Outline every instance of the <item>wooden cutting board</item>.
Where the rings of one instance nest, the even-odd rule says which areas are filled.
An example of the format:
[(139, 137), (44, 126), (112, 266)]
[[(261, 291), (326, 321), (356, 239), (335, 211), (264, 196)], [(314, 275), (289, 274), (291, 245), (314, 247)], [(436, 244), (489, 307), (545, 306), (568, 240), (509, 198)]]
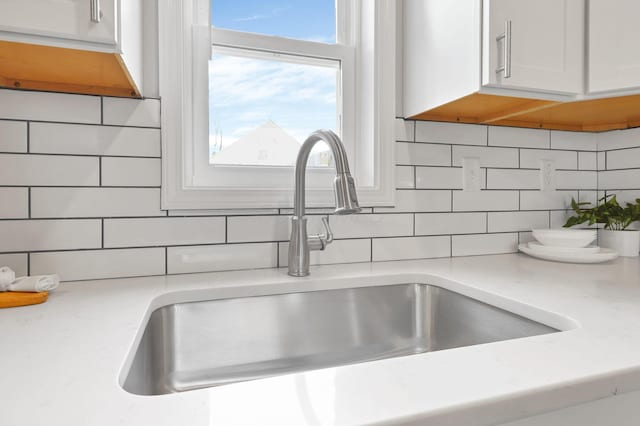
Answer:
[(0, 292), (0, 308), (6, 308), (38, 304), (42, 303), (46, 301), (48, 297), (48, 292)]

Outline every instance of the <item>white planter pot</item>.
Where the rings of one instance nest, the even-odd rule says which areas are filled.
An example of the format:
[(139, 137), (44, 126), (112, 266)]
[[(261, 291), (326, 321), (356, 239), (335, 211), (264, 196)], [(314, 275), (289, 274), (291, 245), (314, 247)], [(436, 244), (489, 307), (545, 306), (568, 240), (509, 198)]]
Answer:
[(617, 231), (600, 229), (598, 232), (598, 240), (599, 246), (615, 250), (620, 256), (629, 257), (635, 257), (639, 256), (640, 248), (640, 231), (634, 230), (629, 230)]

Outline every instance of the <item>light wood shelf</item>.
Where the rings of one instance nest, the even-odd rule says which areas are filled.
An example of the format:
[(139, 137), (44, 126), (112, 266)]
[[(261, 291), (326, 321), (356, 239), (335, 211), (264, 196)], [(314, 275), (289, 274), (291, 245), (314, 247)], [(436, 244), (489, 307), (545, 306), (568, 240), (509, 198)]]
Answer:
[(124, 97), (140, 97), (140, 92), (132, 80), (119, 55), (115, 54), (12, 42), (0, 41), (0, 87), (4, 87), (51, 91), (115, 96)]
[(495, 125), (562, 130), (595, 132), (636, 127), (640, 127), (640, 95), (636, 95), (570, 102), (557, 102), (475, 93), (414, 116), (410, 119)]

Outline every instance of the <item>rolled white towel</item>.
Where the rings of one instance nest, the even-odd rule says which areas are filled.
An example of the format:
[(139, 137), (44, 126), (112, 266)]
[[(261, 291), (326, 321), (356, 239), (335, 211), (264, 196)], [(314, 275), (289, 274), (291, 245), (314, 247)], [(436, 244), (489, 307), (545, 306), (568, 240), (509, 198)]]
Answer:
[(4, 267), (0, 267), (0, 291), (4, 292), (8, 290), (9, 285), (14, 282), (16, 278), (15, 273), (12, 269), (6, 266), (2, 266)]
[(17, 278), (13, 283), (9, 285), (8, 290), (10, 291), (33, 292), (51, 291), (58, 287), (59, 283), (59, 277), (56, 273), (52, 275), (28, 276)]

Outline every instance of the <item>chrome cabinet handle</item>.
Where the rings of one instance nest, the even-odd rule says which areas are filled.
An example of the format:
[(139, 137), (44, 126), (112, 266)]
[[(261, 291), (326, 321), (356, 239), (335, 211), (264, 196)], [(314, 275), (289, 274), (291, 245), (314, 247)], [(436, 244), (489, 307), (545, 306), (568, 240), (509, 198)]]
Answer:
[(504, 78), (511, 78), (511, 49), (512, 29), (512, 25), (510, 20), (505, 20), (505, 31), (501, 34), (496, 37), (496, 42), (501, 42), (499, 41), (504, 40), (503, 45), (503, 58), (504, 62), (503, 66), (496, 69), (496, 73), (503, 73)]
[(100, 23), (101, 19), (100, 2), (100, 0), (90, 0), (90, 17), (91, 21), (96, 23)]

